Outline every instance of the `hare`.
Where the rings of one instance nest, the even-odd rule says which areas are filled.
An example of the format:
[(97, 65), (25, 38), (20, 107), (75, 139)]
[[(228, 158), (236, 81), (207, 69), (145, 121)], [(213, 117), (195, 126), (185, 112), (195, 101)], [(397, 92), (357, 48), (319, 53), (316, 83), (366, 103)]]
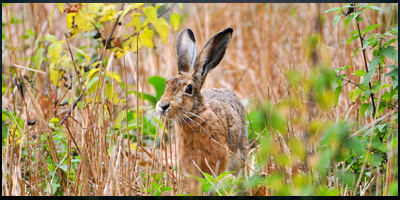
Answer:
[(220, 63), (230, 42), (233, 30), (231, 28), (227, 28), (213, 36), (205, 45), (196, 57), (196, 44), (193, 32), (189, 29), (184, 29), (178, 34), (176, 48), (178, 64), (178, 76), (170, 78), (166, 81), (166, 87), (165, 92), (156, 106), (156, 112), (170, 119), (174, 122), (174, 127), (175, 133), (178, 138), (178, 155), (180, 166), (186, 173), (194, 175), (203, 176), (201, 171), (217, 175), (227, 170), (234, 171), (236, 175), (244, 167), (245, 153), (245, 147), (247, 140), (247, 129), (245, 117), (245, 110), (238, 97), (231, 91), (227, 89), (207, 89), (200, 91), (208, 73)]

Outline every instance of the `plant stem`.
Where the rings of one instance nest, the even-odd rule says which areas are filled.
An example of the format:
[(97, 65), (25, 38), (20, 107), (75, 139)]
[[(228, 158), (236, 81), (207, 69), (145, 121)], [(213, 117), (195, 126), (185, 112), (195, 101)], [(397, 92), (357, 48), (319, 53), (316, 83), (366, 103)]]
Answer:
[[(359, 14), (356, 18), (356, 22), (359, 35), (359, 37), (361, 45), (364, 61), (365, 67), (367, 73), (369, 72), (367, 63), (365, 50), (363, 46), (363, 38), (361, 34), (360, 29), (359, 22), (357, 21), (359, 17)], [(373, 107), (373, 115), (374, 117), (376, 113), (376, 109), (374, 99), (374, 93), (371, 92), (371, 99)], [(371, 83), (369, 80), (369, 87), (370, 91), (372, 87), (371, 84)]]

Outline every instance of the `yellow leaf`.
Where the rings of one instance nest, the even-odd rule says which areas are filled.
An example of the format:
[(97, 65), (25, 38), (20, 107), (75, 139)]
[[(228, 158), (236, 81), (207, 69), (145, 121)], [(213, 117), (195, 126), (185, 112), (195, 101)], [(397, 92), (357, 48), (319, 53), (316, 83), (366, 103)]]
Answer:
[[(134, 36), (130, 38), (125, 42), (130, 48), (130, 50), (134, 53), (136, 52), (137, 48), (139, 49), (141, 48), (141, 44), (139, 43), (138, 45), (137, 38), (138, 37)], [(140, 36), (139, 37), (140, 39)]]
[(66, 55), (62, 55), (64, 56), (61, 58), (60, 64), (64, 69), (68, 70), (72, 69), (73, 65), (73, 63), (70, 56)]
[(65, 13), (64, 12), (64, 3), (55, 3), (57, 7), (60, 11), (61, 14)]
[(143, 3), (134, 3), (133, 6), (134, 4), (133, 8), (135, 9), (143, 6), (145, 4)]
[(50, 15), (49, 20), (49, 29), (52, 30), (52, 24), (53, 16), (55, 9), (53, 9)]
[(78, 27), (79, 30), (83, 32), (89, 31), (94, 28), (90, 22), (89, 14), (87, 12), (83, 11), (80, 11), (75, 17), (75, 23)]
[(90, 57), (82, 50), (78, 48), (75, 48), (76, 51), (83, 56), (84, 56), (87, 61), (87, 63), (90, 63), (91, 61)]
[(165, 44), (167, 39), (168, 33), (168, 24), (164, 18), (160, 18), (156, 20), (151, 23), (153, 24), (156, 31), (157, 31), (161, 38), (164, 44)]
[(101, 7), (104, 6), (104, 3), (89, 3), (88, 6), (89, 11), (92, 12), (96, 13), (99, 12)]
[(139, 13), (135, 13), (133, 14), (132, 15), (132, 19), (130, 23), (129, 22), (128, 26), (134, 26), (137, 34), (138, 33), (139, 33), (142, 27), (142, 24), (140, 18), (141, 15)]
[(150, 6), (148, 7), (143, 8), (143, 11), (147, 19), (151, 22), (156, 20), (157, 18), (157, 11), (154, 7)]
[(48, 53), (50, 61), (50, 63), (54, 63), (60, 59), (61, 57), (62, 48), (62, 44), (60, 42), (56, 42), (52, 44), (48, 47)]
[(170, 22), (172, 26), (175, 31), (177, 30), (179, 26), (181, 21), (180, 17), (181, 16), (175, 13), (173, 14), (171, 14), (170, 17)]
[[(141, 34), (139, 36), (139, 46), (142, 45), (147, 47), (154, 48), (153, 39), (154, 32), (151, 30), (147, 28), (145, 28)], [(134, 46), (131, 47), (136, 50), (136, 45)]]
[(99, 68), (93, 68), (95, 69), (91, 69), (89, 72), (88, 77), (87, 75), (88, 79), (92, 79), (91, 78), (95, 73), (99, 71)]
[(112, 73), (111, 71), (107, 71), (106, 73), (106, 77), (107, 76), (115, 80), (120, 83), (122, 81), (121, 78), (118, 73), (114, 72)]
[(58, 69), (54, 69), (50, 68), (49, 71), (50, 75), (50, 79), (55, 86), (56, 86), (57, 82), (58, 82), (58, 86), (62, 85), (61, 84), (61, 81), (57, 81), (57, 80), (63, 76), (64, 72), (65, 71), (59, 71)]
[(68, 13), (66, 17), (67, 25), (68, 29), (72, 29), (73, 27), (73, 20), (76, 15), (76, 13)]
[(102, 17), (101, 17), (98, 22), (103, 22), (107, 21), (112, 20), (114, 15), (115, 15), (116, 11), (115, 13), (115, 6), (114, 4), (110, 4), (106, 6), (105, 7), (102, 11), (101, 14)]
[(115, 57), (118, 59), (122, 57), (125, 53), (125, 50), (120, 48), (119, 48), (117, 49), (116, 49), (115, 53)]
[(58, 124), (60, 121), (60, 119), (56, 117), (52, 117), (49, 122), (56, 124)]

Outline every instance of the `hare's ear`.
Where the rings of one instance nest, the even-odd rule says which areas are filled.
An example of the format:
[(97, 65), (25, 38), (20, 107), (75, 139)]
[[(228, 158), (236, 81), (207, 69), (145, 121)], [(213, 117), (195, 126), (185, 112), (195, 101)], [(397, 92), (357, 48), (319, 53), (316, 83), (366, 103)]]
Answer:
[(195, 60), (196, 52), (196, 43), (194, 35), (191, 29), (185, 28), (187, 29), (182, 30), (178, 35), (176, 45), (176, 49), (178, 64), (178, 71), (181, 72), (188, 72), (193, 65)]
[(227, 28), (213, 36), (205, 45), (197, 57), (195, 63), (194, 75), (197, 79), (201, 80), (201, 85), (209, 71), (216, 67), (221, 61), (230, 42), (232, 36), (233, 28)]

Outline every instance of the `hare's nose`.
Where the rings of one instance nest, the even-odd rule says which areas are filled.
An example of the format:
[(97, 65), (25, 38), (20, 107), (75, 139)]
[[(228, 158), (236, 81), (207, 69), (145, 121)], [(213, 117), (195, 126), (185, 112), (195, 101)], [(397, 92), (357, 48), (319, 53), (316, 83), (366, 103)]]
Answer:
[(159, 106), (161, 107), (163, 111), (165, 111), (169, 108), (170, 104), (171, 103), (168, 103), (164, 105)]

